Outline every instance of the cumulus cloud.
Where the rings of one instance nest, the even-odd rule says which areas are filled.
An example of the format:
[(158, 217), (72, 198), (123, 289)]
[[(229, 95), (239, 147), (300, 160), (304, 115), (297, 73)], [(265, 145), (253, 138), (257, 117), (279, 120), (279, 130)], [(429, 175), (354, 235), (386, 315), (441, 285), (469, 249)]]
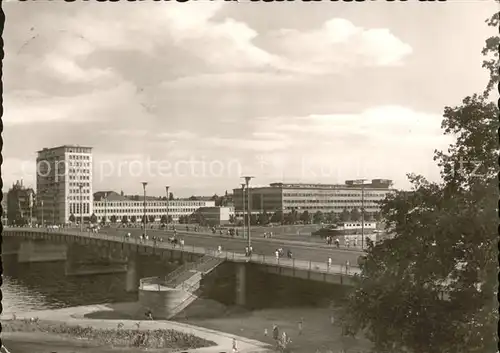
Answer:
[(143, 115), (142, 108), (137, 102), (135, 95), (135, 89), (129, 85), (125, 84), (112, 89), (96, 91), (70, 97), (53, 96), (37, 91), (16, 91), (8, 93), (4, 95), (4, 102), (5, 112), (3, 118), (4, 124), (9, 125), (29, 124), (62, 121), (66, 123), (85, 122), (106, 121), (114, 118), (118, 114), (126, 114), (131, 117)]
[(339, 72), (347, 67), (364, 66), (384, 66), (400, 64), (402, 59), (413, 52), (411, 46), (398, 38), (387, 29), (366, 29), (362, 27), (358, 27), (349, 21), (341, 18), (333, 18), (323, 24), (320, 28), (307, 31), (301, 31), (293, 29), (281, 29), (271, 34), (268, 46), (272, 48), (284, 58), (287, 69), (318, 74), (328, 72)]

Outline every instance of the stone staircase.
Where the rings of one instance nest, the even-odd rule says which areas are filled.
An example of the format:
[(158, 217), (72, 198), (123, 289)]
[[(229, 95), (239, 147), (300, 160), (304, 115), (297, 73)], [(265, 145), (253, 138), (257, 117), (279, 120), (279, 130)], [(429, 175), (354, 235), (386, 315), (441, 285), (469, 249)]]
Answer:
[(182, 300), (171, 312), (169, 319), (175, 316), (181, 312), (198, 298), (198, 293), (200, 289), (200, 284), (203, 276), (209, 273), (226, 260), (205, 255), (207, 256), (204, 256), (194, 263), (186, 264), (177, 269), (166, 278), (166, 285), (170, 287), (185, 293)]

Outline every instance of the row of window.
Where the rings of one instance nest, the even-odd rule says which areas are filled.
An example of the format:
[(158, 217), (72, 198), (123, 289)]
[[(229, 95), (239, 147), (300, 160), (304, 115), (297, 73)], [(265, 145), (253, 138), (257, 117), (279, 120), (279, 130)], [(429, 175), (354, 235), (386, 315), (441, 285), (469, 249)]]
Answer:
[[(314, 203), (315, 204), (336, 203), (360, 204), (362, 203), (362, 201), (358, 199), (359, 200), (354, 200), (350, 199), (352, 200), (284, 200), (284, 203), (289, 204), (300, 204), (298, 205), (306, 204), (310, 204)], [(363, 202), (367, 204), (367, 203), (371, 203), (375, 204), (379, 202), (381, 200), (364, 200)]]
[(78, 160), (90, 160), (90, 155), (68, 155), (69, 159)]
[[(353, 208), (339, 205), (337, 206), (300, 206), (300, 210), (298, 211), (311, 210), (319, 211), (326, 210), (332, 210), (336, 209), (338, 210), (342, 210), (346, 208)], [(364, 206), (365, 210), (365, 211), (370, 209), (371, 210), (378, 210), (378, 207), (373, 206), (371, 207), (366, 205)], [(288, 210), (294, 209), (294, 207), (286, 207), (287, 211)], [(361, 208), (361, 206), (358, 207)]]
[[(70, 168), (69, 171), (69, 173), (83, 173), (90, 174), (90, 169), (78, 168)], [(90, 164), (89, 163), (85, 163), (84, 167), (89, 168), (90, 166)]]
[[(135, 216), (137, 222), (141, 222), (142, 220), (143, 215), (142, 213), (140, 214), (135, 214), (119, 215), (121, 216), (115, 215), (116, 218), (117, 216), (117, 222), (121, 222), (123, 216), (126, 216), (128, 221), (130, 221), (132, 216)], [(171, 216), (174, 221), (178, 220), (180, 216), (184, 216), (188, 214), (185, 213), (178, 213), (173, 214), (169, 214), (169, 216)], [(155, 222), (157, 222), (161, 220), (162, 215), (158, 216), (159, 215), (153, 215), (151, 216), (155, 216)], [(98, 215), (100, 216), (95, 215), (97, 216), (97, 220), (100, 221), (104, 218), (104, 215)], [(107, 220), (109, 223), (111, 215), (107, 214), (109, 215), (106, 215)], [(147, 215), (148, 219), (148, 223), (150, 222), (149, 219), (149, 214)]]
[[(98, 214), (111, 214), (115, 213), (117, 214), (138, 213), (143, 213), (143, 209), (138, 208), (136, 209), (102, 209), (94, 208), (95, 213)], [(189, 214), (194, 212), (198, 209), (196, 208), (189, 208), (183, 209), (173, 208), (169, 208), (169, 214), (171, 213), (180, 212), (189, 213)], [(146, 208), (146, 213), (156, 213), (161, 214), (166, 213), (167, 209), (152, 209)]]
[[(327, 194), (323, 193), (284, 193), (283, 196), (288, 197), (316, 197), (320, 198), (329, 197), (357, 197), (357, 198), (361, 197), (361, 192), (357, 192), (359, 193), (349, 193), (345, 194), (335, 193), (331, 193)], [(387, 193), (386, 192), (382, 193), (375, 193), (365, 192), (363, 197), (372, 197), (383, 198), (385, 197)]]
[[(69, 209), (71, 214), (80, 214), (80, 204), (76, 203), (71, 203)], [(89, 212), (90, 204), (86, 203), (84, 203), (82, 204), (83, 208), (83, 212), (84, 214), (88, 214)]]
[[(147, 201), (147, 206), (164, 207), (168, 204), (169, 208), (175, 206), (182, 206), (189, 207), (196, 206), (200, 207), (214, 205), (214, 203), (207, 204), (206, 202), (192, 201), (188, 202), (180, 201), (165, 201), (159, 202)], [(96, 208), (97, 207), (143, 207), (143, 201), (132, 201), (128, 202), (124, 201), (109, 201), (107, 202), (103, 201), (99, 201), (95, 203)]]
[(79, 201), (80, 199), (85, 200), (90, 200), (90, 196), (81, 196), (81, 198), (78, 194), (78, 196), (68, 196), (68, 200), (73, 201), (71, 200), (75, 201), (77, 200)]
[[(74, 182), (70, 182), (69, 185), (71, 187), (79, 187), (79, 184), (81, 183)], [(83, 182), (80, 184), (84, 184), (81, 186), (86, 187), (90, 187), (90, 183), (88, 182)]]

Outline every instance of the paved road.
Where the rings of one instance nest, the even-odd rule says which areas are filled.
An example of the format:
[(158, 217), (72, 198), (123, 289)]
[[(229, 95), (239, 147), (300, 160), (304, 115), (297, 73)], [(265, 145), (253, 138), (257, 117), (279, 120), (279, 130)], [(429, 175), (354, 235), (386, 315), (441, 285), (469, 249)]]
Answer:
[[(295, 259), (320, 262), (326, 262), (330, 256), (333, 264), (343, 264), (348, 260), (352, 266), (357, 265), (357, 260), (361, 253), (360, 251), (356, 251), (344, 249), (340, 249), (324, 244), (315, 244), (304, 242), (294, 242), (281, 239), (273, 239), (253, 238), (252, 243), (254, 254), (263, 255), (270, 258), (275, 256), (275, 252), (277, 248), (283, 248), (285, 252), (289, 249), (291, 250)], [(178, 231), (178, 237), (184, 238), (186, 247), (192, 246), (201, 247), (208, 249), (216, 249), (218, 245), (221, 245), (224, 251), (244, 253), (247, 243), (247, 239), (215, 236), (206, 234), (194, 233), (189, 233)], [(129, 232), (134, 239), (139, 237), (142, 233), (142, 229), (107, 229), (100, 232), (112, 235), (123, 235)], [(165, 240), (174, 233), (157, 230), (148, 230), (149, 237), (156, 236), (162, 237)]]

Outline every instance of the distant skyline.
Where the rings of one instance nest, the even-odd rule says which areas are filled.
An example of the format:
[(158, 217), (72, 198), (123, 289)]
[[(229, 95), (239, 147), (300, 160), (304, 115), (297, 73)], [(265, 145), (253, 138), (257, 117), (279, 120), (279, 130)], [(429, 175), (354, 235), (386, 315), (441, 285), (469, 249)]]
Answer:
[(496, 32), (484, 23), (499, 7), (494, 1), (449, 1), (441, 4), (372, 2), (360, 4), (340, 3), (229, 3), (223, 2), (111, 3), (5, 2), (4, 117), (3, 180), (7, 188), (20, 178), (26, 186), (34, 186), (36, 151), (65, 144), (78, 144), (94, 147), (94, 190), (122, 190), (127, 194), (141, 194), (141, 180), (149, 181), (148, 194), (163, 195), (167, 184), (176, 196), (221, 194), (239, 186), (241, 174), (255, 175), (252, 184), (266, 185), (272, 182), (342, 183), (347, 179), (393, 179), (397, 188), (407, 188), (406, 173), (422, 174), (431, 180), (439, 180), (439, 171), (432, 159), (434, 149), (445, 149), (451, 139), (443, 136), (440, 127), (443, 107), (458, 105), (465, 96), (484, 91), (489, 73), (481, 67), (483, 41)]

